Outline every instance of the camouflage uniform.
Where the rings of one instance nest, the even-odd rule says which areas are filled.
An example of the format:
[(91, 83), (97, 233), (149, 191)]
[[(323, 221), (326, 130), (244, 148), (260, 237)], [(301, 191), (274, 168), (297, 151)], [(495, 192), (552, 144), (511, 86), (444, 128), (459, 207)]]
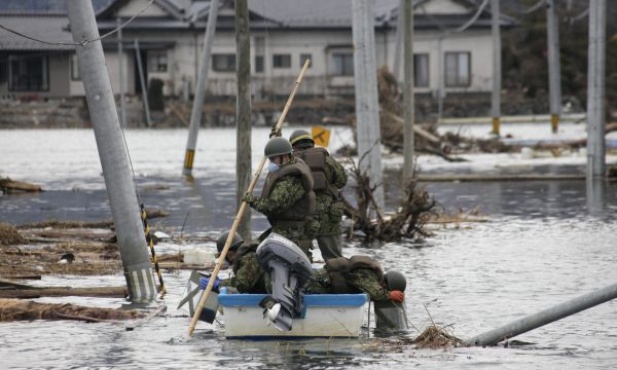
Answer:
[(371, 258), (363, 256), (355, 256), (350, 259), (344, 258), (345, 257), (332, 259), (326, 262), (326, 268), (318, 270), (315, 274), (314, 280), (307, 285), (307, 292), (315, 294), (339, 294), (362, 293), (368, 294), (371, 300), (376, 301), (389, 300), (389, 292), (385, 286), (383, 278), (383, 273), (378, 262)]
[(292, 158), (290, 162), (280, 167), (278, 171), (269, 173), (265, 181), (261, 195), (248, 202), (252, 208), (265, 215), (272, 226), (272, 231), (277, 233), (291, 240), (312, 260), (311, 246), (313, 237), (318, 232), (319, 224), (313, 217), (315, 205), (315, 195), (312, 189), (313, 181), (308, 168), (301, 159)]
[(263, 293), (267, 293), (270, 287), (269, 276), (265, 272), (258, 262), (256, 255), (257, 244), (253, 244), (246, 246), (241, 246), (233, 257), (232, 266), (232, 270), (234, 274), (231, 278), (223, 280), (220, 285), (222, 286), (235, 288), (238, 293), (250, 293), (254, 294)]
[(343, 214), (343, 203), (340, 201), (339, 192), (347, 183), (347, 175), (343, 166), (330, 156), (325, 148), (315, 147), (304, 149), (295, 147), (294, 155), (304, 159), (307, 164), (310, 168), (315, 182), (314, 187), (316, 198), (316, 217), (319, 222), (320, 227), (316, 237), (322, 256), (326, 260), (332, 258), (342, 257), (341, 222)]

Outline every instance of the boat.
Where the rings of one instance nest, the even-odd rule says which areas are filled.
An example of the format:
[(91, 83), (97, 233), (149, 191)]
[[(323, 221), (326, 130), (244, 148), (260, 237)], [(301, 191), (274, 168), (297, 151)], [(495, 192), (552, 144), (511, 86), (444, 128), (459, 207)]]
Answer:
[(266, 294), (230, 294), (224, 287), (218, 295), (218, 301), (224, 315), (224, 329), (226, 338), (273, 338), (280, 339), (284, 338), (353, 337), (359, 337), (363, 325), (368, 317), (369, 298), (367, 294), (308, 294), (303, 296), (303, 309), (298, 317), (293, 318), (291, 329), (283, 332), (270, 322), (264, 309), (259, 304), (266, 298)]
[[(200, 321), (212, 324), (216, 321), (216, 326), (221, 329), (224, 336), (230, 339), (277, 339), (338, 337), (339, 338), (350, 338), (359, 337), (362, 333), (362, 327), (368, 325), (369, 296), (365, 294), (307, 294), (303, 296), (303, 309), (298, 317), (293, 318), (290, 330), (282, 331), (275, 326), (268, 317), (265, 309), (259, 305), (266, 298), (267, 294), (246, 294), (232, 293), (224, 286), (219, 293), (211, 292), (199, 318)], [(186, 308), (192, 317), (204, 291), (199, 288), (199, 279), (203, 274), (193, 270), (178, 308)]]

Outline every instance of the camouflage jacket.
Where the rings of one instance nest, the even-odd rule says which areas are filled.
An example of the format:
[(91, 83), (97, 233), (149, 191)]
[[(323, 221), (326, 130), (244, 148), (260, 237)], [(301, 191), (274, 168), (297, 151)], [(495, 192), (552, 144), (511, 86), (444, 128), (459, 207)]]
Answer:
[(268, 276), (258, 262), (255, 252), (257, 244), (248, 247), (245, 253), (238, 252), (239, 254), (236, 258), (234, 255), (233, 268), (234, 276), (221, 282), (221, 286), (233, 287), (240, 293), (267, 293), (267, 289), (269, 282)]

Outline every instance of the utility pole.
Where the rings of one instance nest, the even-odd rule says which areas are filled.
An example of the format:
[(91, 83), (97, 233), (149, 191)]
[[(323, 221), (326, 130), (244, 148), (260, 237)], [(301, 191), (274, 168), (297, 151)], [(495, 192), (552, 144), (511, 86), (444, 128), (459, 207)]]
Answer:
[(404, 18), (403, 11), (406, 0), (400, 0), (398, 17), (396, 27), (395, 51), (392, 71), (398, 83), (400, 80), (400, 70), (401, 52), (403, 40), (403, 26)]
[(606, 18), (606, 4), (605, 0), (590, 0), (589, 21), (588, 74), (588, 88), (587, 117), (588, 121), (587, 168), (587, 179), (594, 178), (603, 178), (605, 175), (605, 119), (604, 115), (605, 101), (605, 40)]
[(561, 93), (560, 70), (560, 57), (559, 26), (557, 17), (556, 0), (547, 0), (547, 29), (548, 51), (549, 86), (551, 121), (551, 128), (553, 133), (557, 133), (558, 129), (561, 112)]
[(587, 294), (557, 305), (498, 328), (466, 340), (467, 345), (480, 346), (485, 346), (492, 345), (553, 322), (608, 301), (617, 298), (617, 283)]
[(125, 95), (125, 81), (124, 74), (123, 41), (122, 34), (121, 19), (117, 17), (118, 39), (118, 58), (119, 78), (120, 96), (121, 118), (120, 123), (121, 127), (126, 127), (127, 123), (126, 118)]
[(493, 82), (491, 106), (492, 106), (492, 133), (498, 136), (500, 135), (500, 121), (501, 111), (500, 113), (501, 95), (501, 47), (500, 24), (500, 0), (491, 0), (492, 26), (493, 63)]
[(215, 33), (218, 14), (219, 0), (211, 0), (204, 40), (203, 52), (195, 91), (189, 130), (189, 135), (186, 148), (184, 164), (183, 175), (188, 176), (192, 176), (192, 172), (198, 133), (201, 125), (202, 113), (203, 106), (209, 69), (211, 64), (210, 60), (211, 50)]
[(136, 193), (136, 189), (132, 176), (128, 156), (118, 118), (114, 97), (92, 4), (90, 1), (68, 1), (68, 14), (74, 42), (79, 43), (76, 49), (90, 114), (92, 121), (111, 209), (130, 299), (134, 302), (150, 301), (156, 298), (157, 293), (153, 275)]
[(377, 205), (380, 209), (384, 209), (384, 193), (382, 183), (382, 176), (380, 130), (379, 109), (377, 89), (376, 63), (375, 48), (373, 0), (352, 0), (352, 25), (354, 49), (354, 71), (358, 150), (359, 166), (360, 170), (370, 178), (370, 186), (375, 188), (373, 196)]
[[(243, 196), (249, 187), (252, 172), (251, 143), (252, 130), (251, 119), (251, 91), (250, 80), (251, 76), (250, 65), (250, 31), (249, 16), (247, 0), (235, 0), (236, 53), (237, 57), (237, 65), (236, 69), (237, 81), (236, 120), (237, 124), (236, 167), (236, 180), (237, 184), (236, 195), (237, 204), (239, 209), (242, 202)], [(251, 241), (251, 212), (250, 209), (243, 215), (238, 227), (238, 231), (245, 241)]]
[(414, 116), (415, 112), (414, 85), (414, 63), (413, 46), (414, 24), (413, 1), (409, 0), (402, 0), (402, 6), (403, 15), (399, 10), (399, 18), (402, 14), (404, 25), (404, 76), (405, 80), (404, 87), (404, 117), (405, 121), (404, 130), (404, 157), (403, 178), (405, 182), (411, 181), (413, 174), (414, 146)]
[(142, 97), (144, 108), (146, 120), (146, 125), (148, 128), (151, 127), (151, 121), (149, 107), (148, 94), (144, 71), (141, 57), (141, 53), (138, 40), (136, 38), (134, 41), (134, 46), (137, 60), (138, 70), (142, 92)]

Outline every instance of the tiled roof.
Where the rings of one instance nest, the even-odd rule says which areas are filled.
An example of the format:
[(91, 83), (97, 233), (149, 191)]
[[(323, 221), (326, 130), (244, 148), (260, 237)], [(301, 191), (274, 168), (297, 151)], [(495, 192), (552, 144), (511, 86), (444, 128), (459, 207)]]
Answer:
[[(73, 43), (72, 35), (66, 28), (68, 24), (68, 19), (66, 14), (40, 14), (35, 16), (15, 15), (0, 15), (0, 25), (36, 39), (55, 43), (60, 42), (69, 43)], [(0, 28), (0, 50), (71, 50), (75, 47), (71, 45), (52, 45), (32, 40), (15, 34)]]

